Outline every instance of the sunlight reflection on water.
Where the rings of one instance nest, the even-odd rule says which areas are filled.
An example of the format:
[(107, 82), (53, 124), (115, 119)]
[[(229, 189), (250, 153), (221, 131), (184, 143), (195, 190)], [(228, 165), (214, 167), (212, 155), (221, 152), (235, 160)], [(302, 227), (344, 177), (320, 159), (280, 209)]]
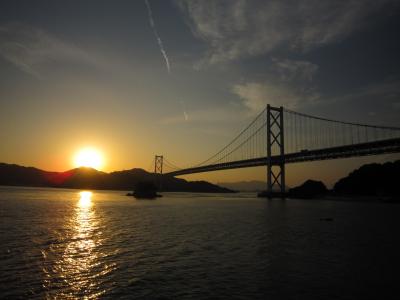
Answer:
[(80, 191), (79, 198), (74, 209), (74, 213), (66, 225), (71, 234), (65, 247), (62, 253), (55, 262), (53, 269), (48, 279), (49, 287), (60, 283), (64, 286), (54, 295), (55, 288), (51, 294), (46, 296), (49, 298), (57, 297), (64, 298), (84, 297), (86, 299), (93, 299), (97, 298), (106, 292), (101, 286), (101, 277), (115, 269), (115, 265), (111, 264), (106, 264), (101, 260), (107, 255), (99, 249), (103, 243), (101, 219), (97, 216), (94, 204), (92, 200), (93, 193), (89, 191)]
[(80, 197), (78, 204), (79, 207), (81, 208), (85, 208), (92, 205), (91, 199), (92, 195), (92, 192), (88, 191), (82, 191), (79, 193)]

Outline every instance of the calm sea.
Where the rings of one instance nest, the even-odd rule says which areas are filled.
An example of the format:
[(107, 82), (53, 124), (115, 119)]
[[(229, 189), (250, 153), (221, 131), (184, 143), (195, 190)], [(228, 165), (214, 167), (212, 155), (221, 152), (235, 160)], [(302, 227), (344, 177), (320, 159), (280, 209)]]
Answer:
[(326, 200), (272, 200), (258, 199), (252, 194), (218, 195), (214, 194), (169, 193), (156, 200), (136, 200), (116, 191), (93, 191), (89, 193), (76, 190), (0, 187), (0, 298), (13, 299), (195, 299), (399, 299), (400, 249), (400, 205), (392, 204), (330, 201)]

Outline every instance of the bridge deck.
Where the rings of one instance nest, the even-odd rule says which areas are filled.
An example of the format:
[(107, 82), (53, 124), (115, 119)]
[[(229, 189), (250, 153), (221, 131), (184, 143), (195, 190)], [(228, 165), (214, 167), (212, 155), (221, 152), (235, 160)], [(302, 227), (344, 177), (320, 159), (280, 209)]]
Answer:
[[(304, 151), (293, 153), (285, 154), (284, 159), (286, 163), (292, 163), (310, 161), (324, 160), (342, 158), (371, 155), (394, 153), (400, 153), (400, 138), (396, 138), (359, 144), (342, 146), (315, 150)], [(189, 174), (221, 170), (249, 167), (262, 166), (267, 165), (267, 157), (266, 157), (222, 163), (203, 166), (184, 169), (164, 174), (174, 176)], [(274, 164), (278, 162), (280, 158), (279, 156), (271, 156), (272, 163)]]

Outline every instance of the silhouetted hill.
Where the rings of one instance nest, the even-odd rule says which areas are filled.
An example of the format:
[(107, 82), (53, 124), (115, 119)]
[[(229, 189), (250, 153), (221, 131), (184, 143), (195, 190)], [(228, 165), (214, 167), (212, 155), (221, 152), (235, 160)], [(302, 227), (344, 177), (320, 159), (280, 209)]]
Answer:
[(31, 167), (25, 167), (13, 164), (0, 163), (0, 184), (3, 185), (33, 186), (46, 186), (48, 182), (47, 178), (49, 178), (58, 174), (54, 172), (49, 172), (43, 171), (39, 169)]
[(364, 165), (350, 173), (347, 177), (340, 179), (334, 186), (334, 190), (335, 194), (342, 195), (376, 196), (387, 196), (389, 197), (400, 196), (400, 191), (399, 186), (400, 182), (399, 178), (400, 172), (400, 160), (393, 162), (389, 162), (382, 164), (370, 164)]
[(291, 188), (289, 191), (289, 197), (294, 198), (309, 199), (322, 196), (326, 194), (327, 194), (328, 191), (326, 187), (323, 182), (320, 181), (308, 180), (301, 185), (297, 187)]
[(59, 173), (51, 178), (51, 183), (53, 187), (74, 188), (100, 189), (107, 188), (109, 178), (109, 174), (102, 172), (92, 168), (82, 167)]
[(0, 163), (0, 185), (21, 186), (48, 187), (92, 189), (132, 190), (135, 185), (139, 182), (159, 182), (161, 176), (162, 176), (162, 191), (191, 192), (216, 192), (227, 193), (232, 191), (204, 181), (197, 181), (189, 182), (183, 179), (165, 175), (154, 175), (141, 169), (135, 169), (106, 173), (90, 168), (81, 167), (64, 172), (50, 172), (31, 167), (25, 167), (13, 164)]

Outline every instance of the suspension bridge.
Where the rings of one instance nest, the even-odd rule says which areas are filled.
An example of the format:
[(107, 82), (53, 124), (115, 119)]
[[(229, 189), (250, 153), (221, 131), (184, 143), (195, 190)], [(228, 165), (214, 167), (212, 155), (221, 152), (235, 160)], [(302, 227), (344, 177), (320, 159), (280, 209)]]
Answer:
[(304, 114), (280, 107), (267, 106), (263, 111), (227, 145), (213, 155), (198, 164), (185, 168), (180, 168), (170, 162), (162, 155), (156, 155), (154, 162), (154, 173), (174, 176), (222, 170), (260, 166), (267, 166), (267, 196), (285, 195), (285, 164), (291, 163), (342, 158), (371, 155), (375, 155), (400, 152), (400, 127), (379, 126), (338, 121)]

